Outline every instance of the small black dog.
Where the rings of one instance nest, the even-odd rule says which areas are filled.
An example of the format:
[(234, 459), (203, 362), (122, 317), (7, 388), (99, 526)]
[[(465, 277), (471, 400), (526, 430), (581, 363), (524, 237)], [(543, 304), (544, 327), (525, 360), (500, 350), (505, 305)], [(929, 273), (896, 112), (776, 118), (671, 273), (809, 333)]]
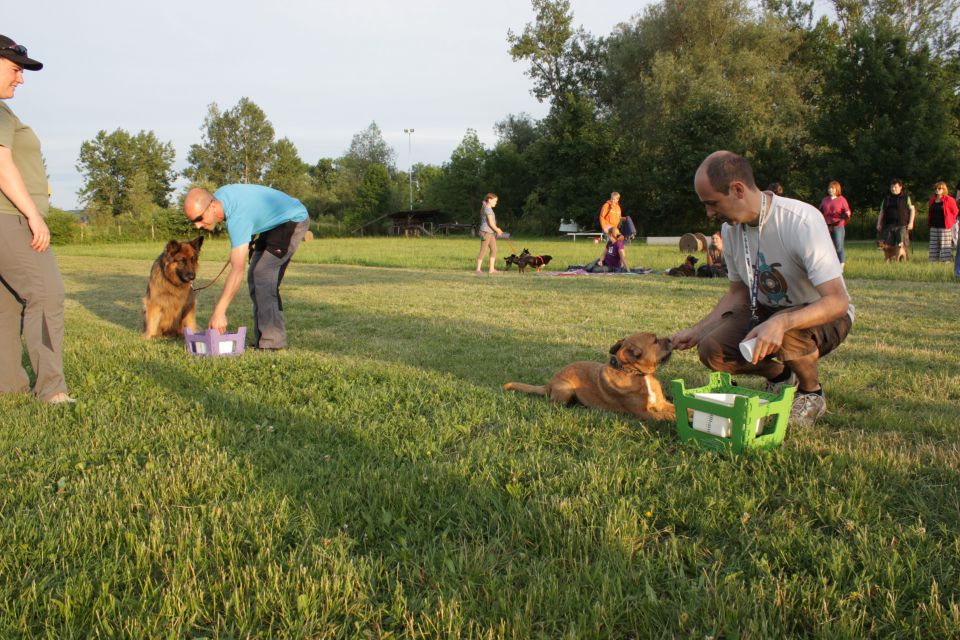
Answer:
[(684, 263), (677, 267), (668, 270), (667, 275), (683, 277), (694, 277), (696, 274), (696, 268), (695, 266), (699, 259), (691, 255), (688, 255)]
[(512, 254), (504, 259), (506, 264), (505, 270), (510, 270), (511, 265), (515, 264), (519, 267), (521, 263), (519, 262), (526, 256), (530, 256), (529, 252), (525, 247), (519, 256)]
[(525, 255), (521, 255), (517, 264), (520, 271), (522, 274), (524, 272), (526, 267), (531, 266), (537, 271), (538, 271), (552, 260), (552, 256), (546, 255), (535, 256), (528, 253)]

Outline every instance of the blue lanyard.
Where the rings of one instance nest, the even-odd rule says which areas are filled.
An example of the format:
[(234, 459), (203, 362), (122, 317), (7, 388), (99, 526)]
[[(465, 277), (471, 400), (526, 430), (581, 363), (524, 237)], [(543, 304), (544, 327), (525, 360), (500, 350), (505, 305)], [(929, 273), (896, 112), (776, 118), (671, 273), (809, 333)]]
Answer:
[(761, 191), (761, 204), (758, 225), (758, 240), (757, 257), (756, 261), (752, 264), (749, 243), (747, 236), (747, 232), (745, 223), (741, 223), (741, 236), (744, 249), (744, 256), (746, 264), (750, 290), (750, 300), (751, 320), (755, 326), (760, 321), (757, 315), (758, 303), (758, 294), (760, 239), (762, 231), (762, 226), (765, 219), (766, 207), (766, 197), (765, 192)]

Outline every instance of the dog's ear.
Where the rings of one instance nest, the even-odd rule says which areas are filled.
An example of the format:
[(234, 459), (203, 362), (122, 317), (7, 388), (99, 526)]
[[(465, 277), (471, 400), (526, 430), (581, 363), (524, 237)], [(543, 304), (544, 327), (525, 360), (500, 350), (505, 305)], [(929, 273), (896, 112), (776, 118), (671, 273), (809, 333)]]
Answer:
[(622, 347), (625, 339), (620, 339), (610, 348), (609, 353), (614, 356)]
[(204, 236), (199, 236), (195, 238), (188, 243), (193, 247), (196, 252), (199, 252), (204, 240)]
[(180, 242), (176, 240), (170, 240), (165, 247), (164, 252), (169, 255), (173, 255), (177, 253), (180, 249)]

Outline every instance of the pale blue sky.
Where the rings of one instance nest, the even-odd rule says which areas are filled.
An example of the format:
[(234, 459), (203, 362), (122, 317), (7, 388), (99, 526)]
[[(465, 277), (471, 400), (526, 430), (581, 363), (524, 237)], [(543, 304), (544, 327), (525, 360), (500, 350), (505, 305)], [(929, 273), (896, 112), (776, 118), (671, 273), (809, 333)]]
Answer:
[[(161, 140), (172, 142), (177, 152), (176, 168), (183, 169), (189, 145), (200, 140), (200, 127), (210, 102), (229, 108), (245, 95), (263, 108), (279, 136), (290, 137), (306, 162), (341, 155), (354, 135), (375, 120), (397, 153), (398, 166), (405, 169), (410, 159), (405, 128), (414, 128), (412, 161), (439, 164), (446, 161), (469, 127), (477, 130), (484, 144), (494, 143), (493, 125), (508, 114), (526, 112), (541, 118), (547, 110), (532, 97), (524, 65), (509, 59), (506, 30), (519, 31), (534, 18), (528, 0), (345, 0), (232, 0), (171, 0), (159, 2), (39, 0), (28, 9), (5, 13), (2, 33), (24, 45), (46, 68), (25, 74), (25, 82), (8, 105), (40, 135), (51, 178), (54, 206), (74, 209), (81, 180), (75, 168), (81, 142), (93, 138), (100, 129), (153, 130)], [(647, 1), (571, 0), (575, 23), (600, 36), (643, 10)]]

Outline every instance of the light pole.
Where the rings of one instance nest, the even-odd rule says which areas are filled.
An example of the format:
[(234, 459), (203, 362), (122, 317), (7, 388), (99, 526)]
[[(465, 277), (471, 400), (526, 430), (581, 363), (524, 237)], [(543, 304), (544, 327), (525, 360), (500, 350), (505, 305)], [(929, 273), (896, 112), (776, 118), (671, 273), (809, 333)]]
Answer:
[(409, 181), (410, 205), (410, 210), (413, 211), (413, 200), (412, 177), (412, 134), (416, 131), (412, 128), (405, 128), (404, 131), (408, 136), (408, 155), (409, 171), (408, 175)]

